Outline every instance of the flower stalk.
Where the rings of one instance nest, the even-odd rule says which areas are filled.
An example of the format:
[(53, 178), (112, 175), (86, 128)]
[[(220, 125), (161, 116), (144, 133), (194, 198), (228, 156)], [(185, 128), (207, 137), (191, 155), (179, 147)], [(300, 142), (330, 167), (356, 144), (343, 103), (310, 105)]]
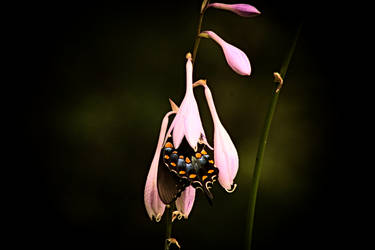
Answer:
[(302, 27), (302, 23), (299, 27), (294, 39), (291, 47), (284, 61), (281, 66), (280, 73), (274, 73), (275, 81), (277, 83), (276, 87), (273, 91), (271, 103), (267, 112), (265, 120), (265, 124), (263, 128), (258, 147), (253, 175), (250, 192), (249, 201), (249, 210), (248, 214), (249, 218), (248, 228), (248, 249), (250, 250), (252, 241), (254, 221), (256, 202), (260, 178), (264, 155), (268, 139), (270, 129), (273, 117), (277, 106), (281, 88), (283, 87), (284, 78), (285, 78), (289, 64), (294, 52), (296, 45)]
[(204, 0), (202, 4), (202, 5), (199, 18), (197, 29), (197, 31), (193, 47), (193, 50), (192, 62), (193, 66), (196, 60), (196, 57), (200, 41), (201, 37), (198, 35), (201, 33), (201, 29), (204, 16), (206, 10), (209, 2), (210, 1)]
[(173, 210), (171, 206), (169, 205), (167, 205), (166, 208), (166, 230), (165, 239), (164, 250), (169, 250), (169, 245), (170, 247), (169, 240), (171, 238), (172, 228), (172, 216)]

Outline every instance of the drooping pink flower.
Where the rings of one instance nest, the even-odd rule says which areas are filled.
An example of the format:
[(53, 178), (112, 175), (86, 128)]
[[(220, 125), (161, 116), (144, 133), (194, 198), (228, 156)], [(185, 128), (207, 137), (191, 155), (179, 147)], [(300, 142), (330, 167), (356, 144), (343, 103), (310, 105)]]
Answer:
[(258, 15), (261, 14), (254, 6), (247, 4), (232, 4), (214, 3), (210, 3), (212, 4), (208, 4), (207, 7), (211, 7), (224, 10), (230, 11), (240, 16), (245, 17), (253, 17)]
[[(164, 117), (161, 128), (157, 148), (149, 172), (146, 183), (144, 198), (146, 209), (151, 219), (156, 217), (156, 221), (160, 221), (161, 217), (165, 210), (165, 206), (175, 202), (177, 210), (173, 213), (179, 218), (188, 218), (195, 200), (196, 188), (201, 188), (211, 205), (213, 196), (210, 190), (217, 178), (222, 179), (221, 184), (228, 192), (234, 190), (232, 186), (237, 170), (234, 170), (235, 165), (228, 161), (226, 150), (229, 152), (229, 158), (233, 152), (237, 153), (232, 142), (232, 147), (228, 146), (228, 141), (231, 143), (230, 139), (217, 116), (215, 108), (213, 104), (212, 95), (210, 100), (208, 94), (206, 96), (213, 116), (215, 132), (214, 135), (214, 141), (219, 153), (224, 155), (217, 155), (216, 150), (209, 145), (206, 138), (200, 118), (198, 107), (193, 93), (193, 82), (192, 75), (193, 71), (190, 52), (187, 56), (186, 71), (186, 94), (179, 108), (171, 99), (170, 102), (172, 110)], [(176, 114), (167, 132), (168, 118), (170, 114)], [(199, 84), (205, 85), (206, 80), (199, 80), (194, 85)], [(221, 178), (219, 172), (219, 166), (223, 172)], [(214, 150), (214, 159), (213, 158), (210, 150)], [(215, 165), (214, 160), (218, 159), (219, 163)]]
[(158, 222), (163, 214), (165, 209), (165, 204), (161, 200), (158, 193), (157, 183), (157, 179), (159, 160), (163, 144), (166, 131), (168, 124), (168, 119), (170, 115), (176, 113), (170, 110), (165, 116), (162, 121), (158, 142), (154, 156), (151, 165), (147, 178), (144, 193), (144, 201), (146, 209), (150, 219), (154, 218)]
[(222, 124), (219, 118), (216, 110), (211, 92), (209, 88), (206, 84), (198, 84), (204, 86), (205, 90), (205, 94), (206, 98), (213, 121), (214, 125), (214, 158), (216, 167), (219, 169), (219, 174), (218, 179), (221, 186), (225, 188), (227, 192), (233, 192), (237, 185), (233, 183), (237, 173), (239, 165), (239, 159), (237, 151), (229, 135)]
[(213, 149), (207, 142), (201, 121), (198, 108), (193, 91), (193, 81), (192, 77), (193, 71), (191, 54), (189, 52), (186, 57), (187, 58), (186, 69), (186, 92), (184, 98), (166, 135), (161, 153), (161, 160), (162, 164), (159, 168), (158, 181), (158, 189), (160, 198), (164, 204), (169, 204), (176, 199), (176, 205), (182, 216), (187, 217), (192, 208), (195, 196), (195, 188), (201, 188), (211, 204), (214, 195), (209, 191), (218, 176), (218, 169), (215, 167), (213, 158), (210, 154)]
[(237, 73), (241, 75), (250, 75), (251, 73), (251, 67), (250, 62), (248, 58), (244, 52), (236, 47), (228, 43), (212, 31), (204, 31), (200, 34), (207, 34), (207, 36), (215, 41), (220, 45), (222, 49), (227, 62), (230, 67)]
[[(169, 116), (178, 112), (180, 108), (170, 99), (169, 99), (172, 111), (168, 112), (163, 119), (160, 131), (157, 147), (151, 165), (147, 178), (144, 193), (144, 201), (147, 213), (151, 219), (155, 218), (156, 221), (159, 222), (165, 210), (165, 206), (166, 206), (160, 198), (157, 185), (158, 177), (158, 169), (160, 162), (160, 157), (168, 124), (168, 120)], [(189, 186), (182, 192), (180, 197), (175, 201), (179, 220), (183, 217), (187, 219), (192, 209), (194, 203), (195, 197), (195, 188)]]
[(199, 113), (198, 107), (194, 96), (193, 89), (193, 70), (191, 54), (189, 52), (186, 57), (187, 57), (186, 70), (186, 92), (184, 98), (176, 115), (168, 131), (167, 136), (173, 131), (173, 143), (175, 148), (178, 149), (184, 137), (185, 137), (191, 147), (196, 150), (198, 141), (202, 139), (205, 144), (209, 145), (206, 139), (204, 131)]

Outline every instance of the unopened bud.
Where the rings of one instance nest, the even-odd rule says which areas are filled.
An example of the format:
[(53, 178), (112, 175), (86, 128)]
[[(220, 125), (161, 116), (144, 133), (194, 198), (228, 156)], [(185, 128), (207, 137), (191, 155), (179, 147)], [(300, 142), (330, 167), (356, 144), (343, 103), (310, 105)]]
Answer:
[(255, 7), (248, 4), (229, 4), (217, 3), (207, 4), (207, 8), (210, 7), (221, 9), (225, 10), (230, 11), (240, 16), (245, 17), (254, 17), (262, 13), (255, 8)]

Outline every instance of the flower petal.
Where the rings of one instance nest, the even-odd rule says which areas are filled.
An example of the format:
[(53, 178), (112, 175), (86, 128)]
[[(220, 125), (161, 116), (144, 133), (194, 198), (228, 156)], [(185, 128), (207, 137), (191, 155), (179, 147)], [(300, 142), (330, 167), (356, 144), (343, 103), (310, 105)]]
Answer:
[(174, 120), (173, 125), (173, 143), (176, 149), (178, 148), (184, 136), (185, 136), (190, 146), (195, 149), (197, 146), (198, 141), (202, 134), (204, 135), (204, 131), (200, 117), (198, 107), (194, 96), (193, 89), (193, 84), (192, 80), (193, 70), (191, 59), (189, 56), (186, 65), (186, 91), (185, 96), (182, 102)]
[(177, 149), (181, 143), (185, 133), (185, 126), (184, 122), (185, 118), (184, 110), (185, 110), (184, 106), (185, 106), (183, 102), (180, 106), (179, 112), (177, 112), (175, 119), (174, 117), (173, 126), (173, 143), (175, 148)]
[(236, 47), (230, 44), (225, 41), (212, 31), (205, 31), (201, 33), (209, 34), (208, 35), (208, 36), (218, 43), (221, 46), (227, 62), (230, 67), (237, 73), (241, 75), (250, 75), (251, 73), (251, 66), (248, 58), (245, 53)]
[(194, 149), (197, 147), (198, 140), (203, 132), (204, 135), (204, 133), (202, 125), (197, 104), (193, 94), (191, 94), (186, 100), (186, 117), (184, 121), (185, 125), (185, 136), (190, 146)]
[(188, 186), (182, 193), (180, 197), (176, 200), (176, 207), (179, 212), (180, 216), (179, 218), (180, 220), (182, 216), (186, 219), (187, 219), (192, 209), (194, 203), (195, 197), (196, 189), (191, 186)]
[(166, 114), (163, 119), (160, 132), (157, 146), (154, 157), (152, 161), (150, 169), (147, 178), (144, 193), (144, 201), (146, 209), (150, 219), (155, 218), (157, 222), (160, 221), (162, 215), (163, 215), (165, 208), (165, 204), (161, 200), (158, 193), (157, 184), (157, 175), (159, 159), (161, 151), (164, 141), (165, 134), (168, 124), (168, 119), (169, 115), (176, 113), (172, 111)]
[(216, 166), (219, 170), (219, 175), (218, 180), (221, 185), (228, 191), (232, 189), (234, 183), (233, 182), (238, 170), (239, 162), (238, 154), (236, 149), (229, 135), (223, 126), (219, 123), (215, 126), (214, 141), (214, 158)]
[(233, 181), (237, 173), (239, 165), (239, 160), (237, 151), (229, 135), (221, 123), (216, 111), (216, 110), (211, 92), (208, 86), (204, 84), (205, 90), (205, 94), (206, 98), (210, 111), (214, 124), (214, 158), (216, 167), (219, 169), (219, 174), (218, 179), (220, 184), (228, 191), (232, 190), (233, 186)]
[(255, 7), (248, 4), (229, 4), (217, 3), (214, 3), (207, 5), (207, 7), (211, 7), (219, 9), (227, 10), (232, 12), (240, 16), (245, 17), (253, 17), (258, 15), (261, 14)]

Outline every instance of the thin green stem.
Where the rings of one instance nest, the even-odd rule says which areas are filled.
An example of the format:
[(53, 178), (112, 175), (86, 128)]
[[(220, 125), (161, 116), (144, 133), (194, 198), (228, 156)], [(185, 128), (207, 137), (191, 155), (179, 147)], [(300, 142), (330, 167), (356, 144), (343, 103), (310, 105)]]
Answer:
[(166, 205), (166, 230), (165, 239), (164, 250), (169, 250), (169, 244), (168, 239), (172, 238), (171, 237), (172, 229), (172, 215), (173, 211), (172, 207), (168, 205), (167, 207)]
[(268, 139), (270, 129), (272, 121), (277, 105), (279, 97), (280, 91), (283, 85), (283, 79), (285, 78), (288, 67), (296, 46), (297, 41), (299, 36), (302, 25), (302, 23), (299, 27), (294, 39), (293, 43), (281, 67), (280, 71), (281, 81), (278, 81), (278, 84), (273, 92), (273, 96), (268, 111), (266, 115), (265, 122), (258, 147), (253, 175), (250, 192), (249, 207), (249, 223), (248, 236), (249, 234), (248, 249), (250, 250), (251, 248), (253, 232), (254, 221), (256, 202), (261, 172), (264, 156), (265, 151)]
[(283, 64), (282, 65), (280, 70), (280, 74), (283, 79), (285, 78), (288, 67), (292, 57), (294, 53), (294, 52), (297, 42), (299, 36), (303, 25), (303, 22), (301, 22), (295, 35), (295, 39), (294, 37), (293, 43), (289, 51), (289, 52), (284, 60)]
[(205, 8), (201, 11), (198, 24), (197, 31), (194, 43), (193, 49), (192, 62), (194, 66), (195, 60), (196, 62), (196, 57), (200, 42), (200, 39), (199, 34), (201, 33), (201, 29), (204, 16), (206, 8)]

